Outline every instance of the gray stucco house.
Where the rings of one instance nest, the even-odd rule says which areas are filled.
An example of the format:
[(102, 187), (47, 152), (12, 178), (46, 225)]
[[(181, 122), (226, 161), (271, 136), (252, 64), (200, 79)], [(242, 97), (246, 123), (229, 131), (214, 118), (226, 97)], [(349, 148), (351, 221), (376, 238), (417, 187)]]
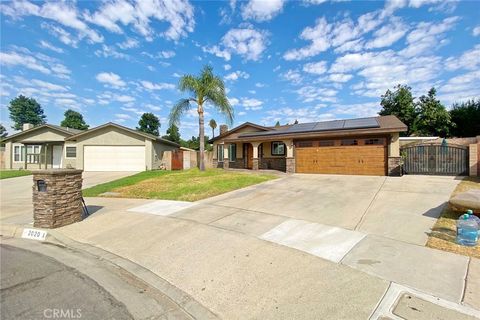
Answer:
[(24, 130), (5, 138), (5, 168), (10, 169), (21, 169), (72, 168), (82, 169), (86, 171), (141, 171), (161, 168), (163, 152), (179, 149), (179, 144), (146, 133), (140, 132), (111, 122), (84, 131), (48, 124), (33, 127), (29, 124), (24, 125)]

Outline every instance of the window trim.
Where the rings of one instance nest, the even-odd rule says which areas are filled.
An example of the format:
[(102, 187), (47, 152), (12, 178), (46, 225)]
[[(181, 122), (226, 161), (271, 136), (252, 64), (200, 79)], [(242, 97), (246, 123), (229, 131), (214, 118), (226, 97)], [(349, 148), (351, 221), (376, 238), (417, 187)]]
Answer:
[[(340, 142), (340, 146), (344, 147), (355, 146), (359, 146), (359, 139), (357, 138), (347, 138), (345, 139), (341, 139)], [(351, 140), (355, 142), (357, 143), (351, 144), (344, 144), (344, 141), (349, 141), (347, 140)]]
[[(217, 147), (217, 162), (224, 162), (224, 144), (218, 144)], [(219, 149), (220, 151), (219, 147), (220, 149), (221, 147), (221, 151), (222, 157), (219, 157), (219, 152), (220, 154)]]
[[(77, 157), (77, 146), (75, 145), (65, 145), (65, 158), (68, 159), (76, 159)], [(73, 157), (68, 156), (67, 149), (69, 148), (75, 148), (75, 156)]]
[[(272, 156), (285, 156), (286, 154), (286, 146), (284, 142), (282, 141), (272, 141), (271, 144), (271, 148), (270, 152)], [(274, 144), (282, 144), (283, 146), (283, 153), (274, 153)]]
[[(12, 155), (13, 153), (13, 157), (12, 161), (15, 163), (24, 163), (26, 158), (26, 146), (22, 144), (18, 143), (16, 143), (12, 145), (13, 150)], [(16, 153), (14, 149), (18, 147), (20, 151), (19, 156), (19, 160), (15, 160)]]

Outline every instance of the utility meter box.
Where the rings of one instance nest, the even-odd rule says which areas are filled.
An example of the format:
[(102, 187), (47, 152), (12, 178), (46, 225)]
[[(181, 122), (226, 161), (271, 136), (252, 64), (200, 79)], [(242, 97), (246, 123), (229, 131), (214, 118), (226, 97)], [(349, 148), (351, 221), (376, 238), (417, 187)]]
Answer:
[(71, 224), (82, 220), (83, 213), (82, 198), (82, 174), (83, 170), (67, 169), (48, 169), (46, 170), (40, 170), (32, 171), (33, 175), (33, 203), (34, 227), (45, 228), (56, 228)]

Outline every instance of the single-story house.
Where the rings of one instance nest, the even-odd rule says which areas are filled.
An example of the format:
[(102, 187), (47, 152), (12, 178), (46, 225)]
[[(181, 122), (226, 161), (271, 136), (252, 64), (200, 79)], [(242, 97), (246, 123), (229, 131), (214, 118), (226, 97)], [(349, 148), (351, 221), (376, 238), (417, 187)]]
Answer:
[(365, 175), (401, 175), (401, 162), (399, 140), (399, 133), (407, 131), (407, 126), (395, 116), (379, 116), (375, 117), (296, 124), (276, 127), (267, 127), (247, 122), (231, 130), (220, 132), (220, 135), (210, 140), (214, 147), (213, 161), (214, 167), (227, 168), (245, 168), (254, 170), (263, 169), (273, 169), (291, 173), (315, 173)]
[(4, 138), (5, 148), (5, 168), (10, 169), (20, 169), (75, 168), (87, 171), (141, 171), (161, 168), (163, 152), (178, 149), (180, 145), (156, 136), (138, 131), (111, 122), (86, 130), (79, 130), (48, 124), (33, 127), (25, 123), (23, 131)]

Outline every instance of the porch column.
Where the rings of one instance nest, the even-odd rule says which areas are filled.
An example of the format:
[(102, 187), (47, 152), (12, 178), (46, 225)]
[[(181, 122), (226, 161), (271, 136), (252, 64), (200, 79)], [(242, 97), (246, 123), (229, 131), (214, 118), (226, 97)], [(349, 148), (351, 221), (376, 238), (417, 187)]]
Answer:
[(252, 167), (252, 170), (259, 170), (259, 161), (258, 152), (258, 148), (261, 143), (259, 142), (251, 142), (251, 143), (253, 147)]
[(402, 176), (402, 163), (400, 154), (399, 133), (393, 133), (390, 138), (388, 145), (388, 153), (387, 166), (388, 166), (387, 170), (388, 176)]
[(223, 168), (225, 169), (229, 169), (229, 144), (225, 143), (224, 142), (223, 149), (224, 147), (224, 151)]
[(294, 145), (293, 140), (283, 140), (284, 143), (286, 147), (286, 173), (295, 173), (295, 164), (294, 149)]

